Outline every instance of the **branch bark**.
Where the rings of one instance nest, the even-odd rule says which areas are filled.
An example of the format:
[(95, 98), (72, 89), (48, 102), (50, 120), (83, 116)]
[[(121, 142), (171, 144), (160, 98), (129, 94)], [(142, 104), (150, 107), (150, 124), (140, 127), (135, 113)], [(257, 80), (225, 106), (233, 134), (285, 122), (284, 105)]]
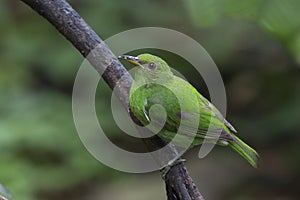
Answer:
[[(135, 122), (139, 124), (139, 122), (130, 111), (129, 104), (129, 91), (133, 80), (131, 76), (101, 39), (72, 7), (64, 0), (20, 0), (28, 5), (51, 23), (66, 39), (70, 41), (81, 54), (88, 59), (91, 64), (102, 76), (111, 89), (114, 89), (118, 98), (123, 104)], [(173, 166), (166, 176), (165, 180), (167, 197), (170, 200), (204, 200), (188, 173), (184, 164), (180, 163), (179, 165)], [(171, 159), (179, 155), (173, 145), (167, 144), (158, 137), (154, 136), (150, 138), (143, 139), (146, 146), (149, 151), (155, 150), (162, 146), (167, 145), (167, 153), (160, 155), (163, 159)], [(157, 162), (161, 162), (161, 160), (157, 160)], [(118, 87), (114, 87), (118, 84)]]

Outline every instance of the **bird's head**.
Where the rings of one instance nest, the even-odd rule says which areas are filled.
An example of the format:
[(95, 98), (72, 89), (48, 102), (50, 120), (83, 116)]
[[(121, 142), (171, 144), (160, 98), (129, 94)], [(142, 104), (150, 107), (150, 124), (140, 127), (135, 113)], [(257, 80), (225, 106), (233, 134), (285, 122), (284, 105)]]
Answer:
[(172, 75), (172, 73), (169, 66), (168, 65), (164, 60), (157, 56), (149, 54), (141, 54), (135, 57), (126, 55), (120, 56), (118, 57), (121, 59), (123, 59), (139, 67), (138, 72), (139, 76), (143, 76), (147, 78), (152, 80), (156, 80), (160, 78), (166, 78), (167, 75)]

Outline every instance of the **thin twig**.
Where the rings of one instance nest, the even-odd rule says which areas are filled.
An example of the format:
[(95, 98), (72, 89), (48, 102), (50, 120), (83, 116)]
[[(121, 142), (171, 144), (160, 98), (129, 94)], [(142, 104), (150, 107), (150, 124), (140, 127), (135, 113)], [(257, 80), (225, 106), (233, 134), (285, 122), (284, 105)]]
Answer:
[[(88, 25), (76, 11), (64, 0), (21, 0), (46, 19), (68, 40), (69, 40), (82, 55), (87, 58), (92, 65), (102, 76), (111, 89), (114, 89), (118, 98), (127, 109), (134, 121), (138, 123), (138, 122), (130, 112), (129, 105), (129, 90), (133, 79), (122, 65), (100, 38)], [(188, 174), (186, 168), (182, 162), (179, 165), (173, 166), (166, 176), (165, 182), (166, 186), (167, 196), (169, 200), (204, 200), (194, 183), (192, 179)], [(144, 140), (145, 143), (149, 151), (155, 150), (162, 146), (166, 145), (159, 137), (155, 136)], [(167, 144), (167, 151), (162, 157), (171, 159), (177, 155), (177, 151), (171, 144)], [(122, 76), (122, 81), (120, 84), (120, 79)], [(118, 84), (118, 87), (114, 87)]]

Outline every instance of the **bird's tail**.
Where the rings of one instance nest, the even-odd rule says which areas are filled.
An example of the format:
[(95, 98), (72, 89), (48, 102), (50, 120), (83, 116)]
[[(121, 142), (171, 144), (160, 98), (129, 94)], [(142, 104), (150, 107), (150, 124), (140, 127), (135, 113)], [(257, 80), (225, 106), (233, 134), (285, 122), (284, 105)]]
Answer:
[(235, 137), (233, 141), (229, 141), (229, 146), (232, 148), (247, 160), (252, 166), (256, 168), (258, 167), (259, 157), (258, 153), (253, 149), (236, 136)]

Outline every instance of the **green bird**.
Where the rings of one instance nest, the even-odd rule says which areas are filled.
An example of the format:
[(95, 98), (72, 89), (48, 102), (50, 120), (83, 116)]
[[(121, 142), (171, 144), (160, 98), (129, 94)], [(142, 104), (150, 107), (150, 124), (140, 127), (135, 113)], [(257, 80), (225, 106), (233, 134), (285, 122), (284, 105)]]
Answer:
[[(139, 67), (135, 72), (133, 83), (130, 90), (130, 108), (135, 116), (145, 127), (151, 123), (153, 131), (157, 130), (157, 127), (163, 127), (157, 134), (162, 139), (169, 142), (174, 138), (177, 133), (180, 134), (177, 140), (173, 140), (176, 145), (185, 146), (187, 142), (192, 140), (190, 147), (202, 144), (204, 140), (209, 141), (217, 141), (217, 144), (224, 146), (229, 146), (246, 159), (253, 167), (257, 168), (258, 164), (259, 156), (256, 151), (249, 146), (236, 136), (237, 131), (234, 128), (221, 114), (215, 106), (204, 97), (189, 83), (185, 80), (173, 74), (167, 63), (159, 57), (149, 54), (141, 54), (136, 57), (125, 55), (118, 58), (124, 59)], [(164, 107), (166, 114), (165, 120), (163, 114), (159, 109), (151, 113), (151, 107), (158, 104)]]

